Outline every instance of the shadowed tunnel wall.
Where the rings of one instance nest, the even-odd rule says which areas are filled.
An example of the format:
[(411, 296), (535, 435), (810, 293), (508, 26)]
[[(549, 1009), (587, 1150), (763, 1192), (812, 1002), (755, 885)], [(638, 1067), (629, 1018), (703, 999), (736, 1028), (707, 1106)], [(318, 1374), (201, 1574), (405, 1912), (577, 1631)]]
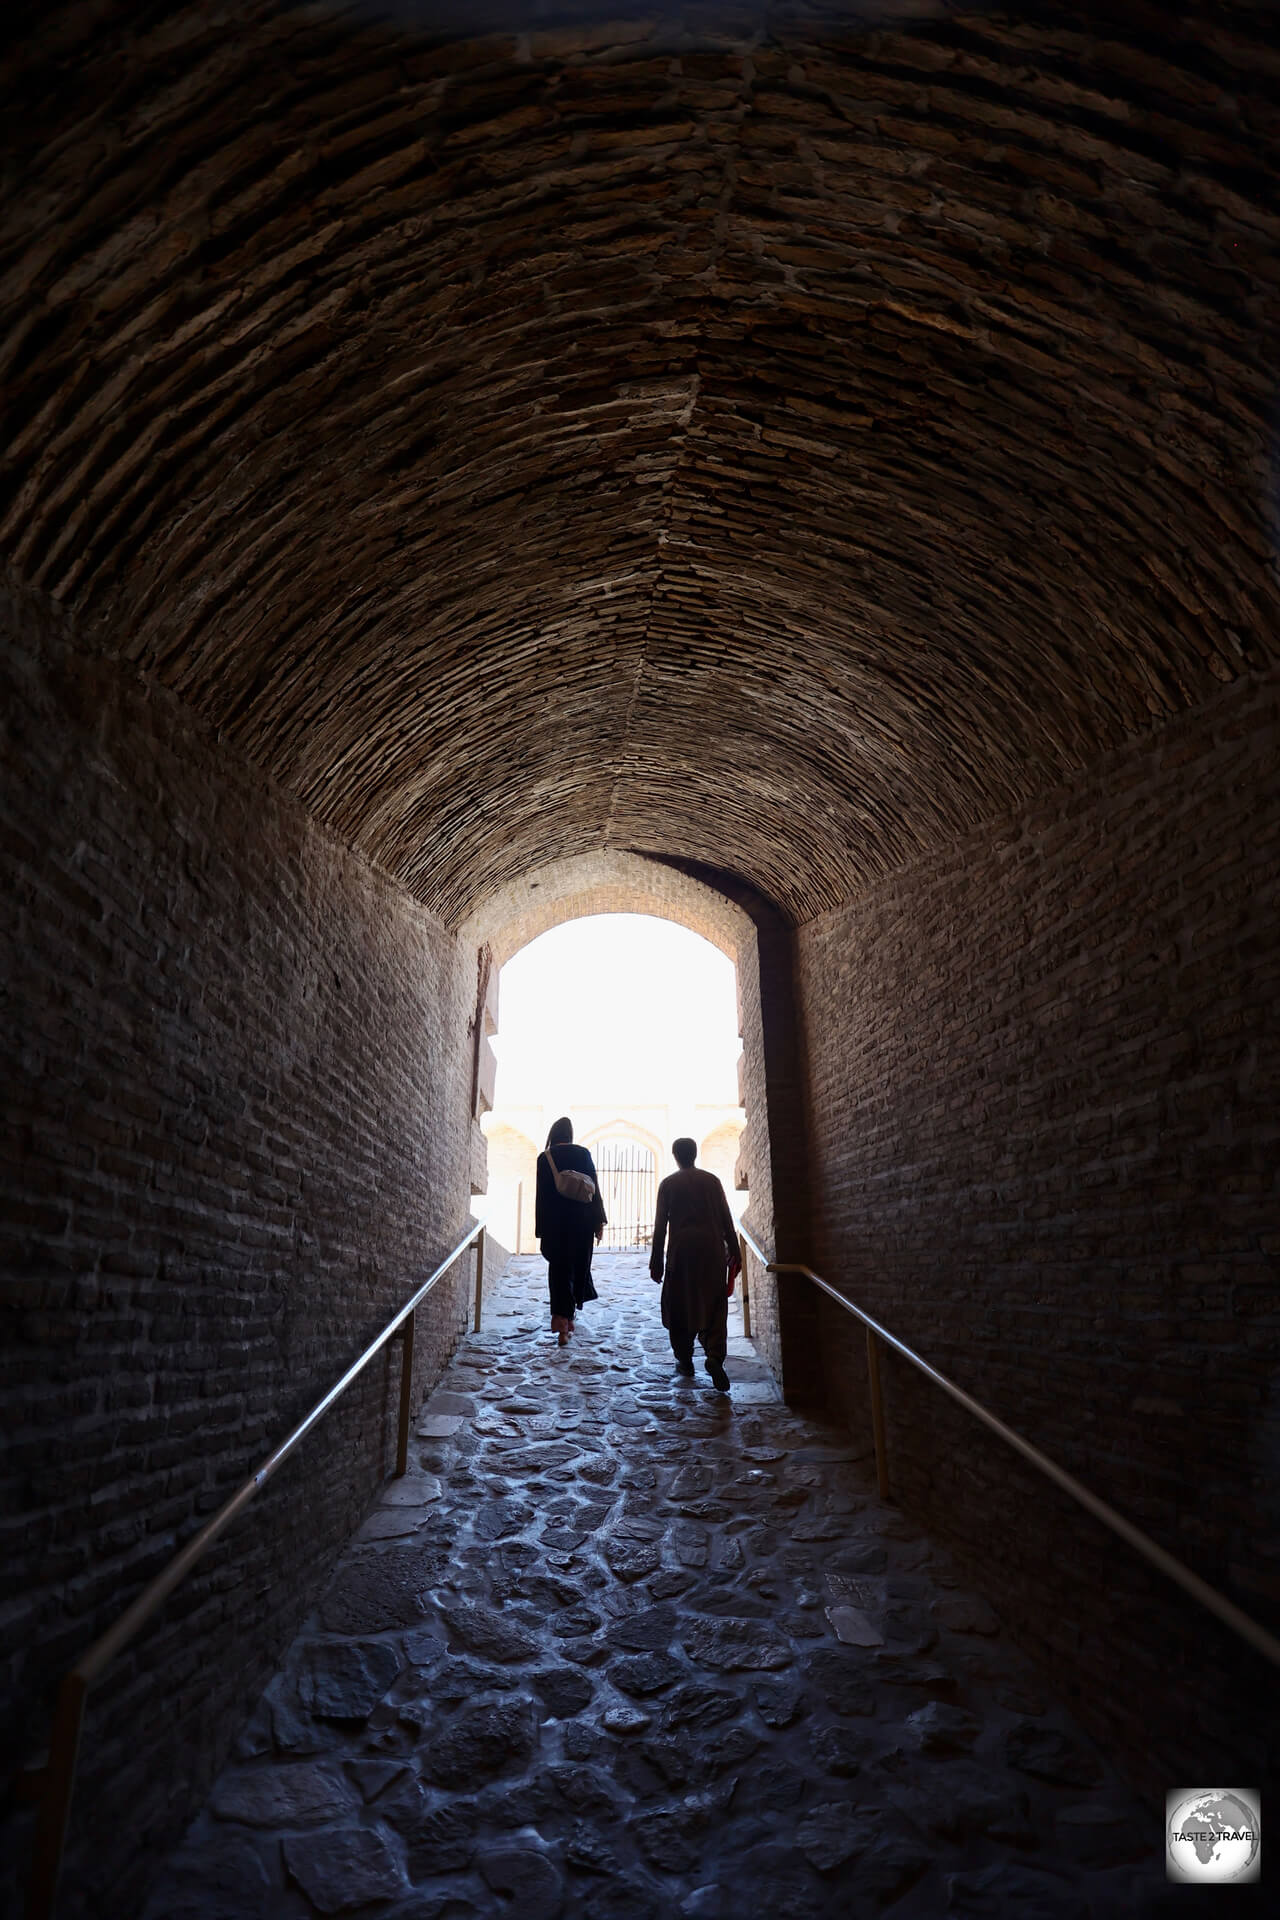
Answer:
[[(1280, 1622), (1280, 1294), (1276, 1282), (1280, 1180), (1280, 677), (1242, 684), (1105, 761), (1026, 811), (875, 887), (854, 907), (812, 921), (798, 938), (814, 1166), (814, 1263), (885, 1325), (1273, 1631)], [(1017, 1635), (1045, 1659), (1082, 1718), (1160, 1795), (1178, 1778), (1264, 1777), (1273, 1763), (1280, 1690), (1263, 1662), (904, 1363), (889, 1357), (886, 1381), (893, 1486), (901, 1499), (958, 1547)], [(867, 1432), (862, 1329), (824, 1301), (821, 1345), (830, 1400)]]
[[(38, 1748), (48, 1722), (52, 1683), (329, 1385), (466, 1228), (473, 965), (427, 911), (315, 828), (298, 806), (214, 743), (171, 697), (68, 645), (63, 630), (31, 601), (1, 599), (4, 736), (2, 846), (9, 911), (3, 920), (3, 1359), (4, 1763), (9, 1770)], [(393, 1461), (400, 1350), (393, 1347), (322, 1424), (90, 1697), (64, 1911), (129, 1912), (131, 1875), (181, 1825)], [(436, 1378), (465, 1323), (469, 1262), (431, 1296), (419, 1315), (418, 1379)]]
[[(703, 877), (611, 855), (553, 870), (490, 901), (488, 918), (455, 935), (394, 882), (339, 845), (169, 694), (84, 643), (70, 620), (20, 588), (0, 596), (4, 765), (0, 825), (5, 895), (0, 1083), (5, 1087), (0, 1255), (3, 1288), (4, 1766), (11, 1771), (39, 1750), (60, 1676), (344, 1369), (464, 1229), (478, 1140), (471, 1113), (479, 943), (493, 937), (503, 955), (537, 930), (585, 911), (649, 905), (715, 936), (738, 960), (757, 1230), (772, 1245), (771, 1162), (797, 1154), (798, 1098), (786, 930), (749, 888), (730, 901)], [(393, 1461), (400, 1351), (393, 1347), (334, 1410), (91, 1694), (60, 1914), (130, 1913), (160, 1851), (177, 1837)], [(467, 1320), (474, 1264), (467, 1259), (419, 1310), (418, 1386), (437, 1379)], [(12, 1811), (2, 1830), (1, 1887), (25, 1877), (30, 1825)], [(761, 1350), (781, 1365), (775, 1288), (757, 1273), (756, 1312)], [(424, 1590), (441, 1576), (450, 1541), (434, 1534), (420, 1550)]]

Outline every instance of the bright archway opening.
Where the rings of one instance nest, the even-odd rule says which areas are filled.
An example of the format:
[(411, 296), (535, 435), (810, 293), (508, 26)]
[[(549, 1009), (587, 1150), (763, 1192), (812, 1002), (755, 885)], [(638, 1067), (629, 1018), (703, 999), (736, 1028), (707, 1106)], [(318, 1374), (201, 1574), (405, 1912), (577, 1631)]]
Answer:
[(488, 1143), (488, 1188), (473, 1205), (505, 1250), (536, 1252), (533, 1205), (535, 1162), (551, 1121), (565, 1113), (597, 1161), (609, 1222), (604, 1251), (632, 1250), (648, 1244), (655, 1186), (672, 1169), (671, 1140), (685, 1133), (698, 1141), (700, 1162), (720, 1177), (736, 1218), (749, 1202), (739, 1154), (743, 1125), (737, 985), (733, 961), (703, 937), (669, 920), (629, 913), (595, 915), (568, 921), (534, 939), (502, 966), (498, 990), (499, 1022), (492, 1043), (497, 1065), (492, 1106), (481, 1121)]

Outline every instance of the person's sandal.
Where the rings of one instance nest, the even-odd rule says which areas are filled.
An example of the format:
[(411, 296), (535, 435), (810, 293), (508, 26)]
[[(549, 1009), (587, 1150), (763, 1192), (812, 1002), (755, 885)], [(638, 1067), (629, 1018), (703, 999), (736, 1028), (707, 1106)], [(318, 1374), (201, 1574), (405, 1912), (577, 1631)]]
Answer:
[(722, 1364), (709, 1361), (707, 1368), (713, 1386), (720, 1392), (730, 1392), (730, 1380)]

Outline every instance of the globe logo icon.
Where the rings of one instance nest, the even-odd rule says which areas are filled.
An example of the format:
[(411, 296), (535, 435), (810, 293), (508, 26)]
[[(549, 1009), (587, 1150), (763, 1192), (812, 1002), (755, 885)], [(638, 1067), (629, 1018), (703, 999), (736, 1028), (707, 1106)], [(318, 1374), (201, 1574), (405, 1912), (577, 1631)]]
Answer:
[(1246, 1883), (1260, 1878), (1261, 1831), (1259, 1794), (1255, 1788), (1207, 1789), (1177, 1789), (1168, 1795), (1166, 1819), (1166, 1858), (1168, 1879), (1182, 1882), (1206, 1884)]

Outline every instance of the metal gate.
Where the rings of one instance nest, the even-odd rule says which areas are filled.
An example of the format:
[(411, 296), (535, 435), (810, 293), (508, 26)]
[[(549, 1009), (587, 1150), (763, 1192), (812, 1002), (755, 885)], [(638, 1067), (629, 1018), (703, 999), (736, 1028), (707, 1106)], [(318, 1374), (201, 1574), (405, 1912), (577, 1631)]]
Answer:
[(652, 1150), (635, 1144), (618, 1141), (604, 1141), (593, 1151), (607, 1222), (602, 1246), (605, 1250), (616, 1251), (648, 1248), (652, 1238), (656, 1189), (655, 1159)]

